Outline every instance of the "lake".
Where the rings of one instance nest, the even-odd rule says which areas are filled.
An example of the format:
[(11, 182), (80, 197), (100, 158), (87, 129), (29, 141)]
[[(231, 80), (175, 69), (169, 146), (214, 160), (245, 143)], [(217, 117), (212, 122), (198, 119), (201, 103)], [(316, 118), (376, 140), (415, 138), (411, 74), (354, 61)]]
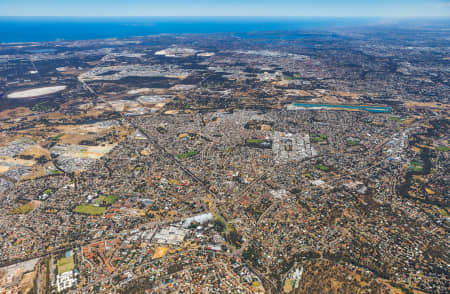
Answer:
[(324, 109), (322, 108), (339, 109), (351, 109), (362, 110), (370, 112), (381, 113), (391, 112), (392, 108), (388, 107), (376, 106), (372, 106), (350, 105), (338, 105), (316, 104), (308, 104), (295, 103), (293, 106), (301, 108)]

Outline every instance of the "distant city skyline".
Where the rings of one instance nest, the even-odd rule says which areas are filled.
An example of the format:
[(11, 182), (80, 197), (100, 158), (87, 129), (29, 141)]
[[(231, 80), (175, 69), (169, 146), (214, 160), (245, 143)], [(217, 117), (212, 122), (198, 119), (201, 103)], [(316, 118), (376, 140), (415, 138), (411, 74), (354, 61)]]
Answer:
[(314, 1), (298, 0), (232, 0), (211, 2), (207, 0), (174, 0), (169, 2), (149, 0), (67, 0), (63, 1), (59, 0), (1, 0), (0, 5), (0, 16), (299, 16), (322, 17), (386, 17), (390, 18), (401, 17), (450, 17), (450, 0), (338, 0), (318, 0)]

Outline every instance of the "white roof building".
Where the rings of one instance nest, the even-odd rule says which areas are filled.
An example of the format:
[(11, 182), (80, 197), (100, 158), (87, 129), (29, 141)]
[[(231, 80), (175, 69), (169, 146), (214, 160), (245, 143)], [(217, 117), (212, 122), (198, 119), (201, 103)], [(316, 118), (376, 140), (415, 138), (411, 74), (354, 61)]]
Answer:
[(57, 291), (60, 292), (71, 287), (76, 284), (76, 279), (74, 276), (73, 271), (67, 271), (69, 272), (65, 272), (60, 275), (57, 275)]

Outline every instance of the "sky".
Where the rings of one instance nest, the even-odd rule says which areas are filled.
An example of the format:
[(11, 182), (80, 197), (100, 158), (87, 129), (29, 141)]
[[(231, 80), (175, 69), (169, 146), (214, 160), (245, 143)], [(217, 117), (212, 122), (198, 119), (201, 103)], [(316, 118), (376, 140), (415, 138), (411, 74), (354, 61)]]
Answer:
[(319, 16), (352, 17), (450, 17), (450, 0), (0, 0), (0, 16)]

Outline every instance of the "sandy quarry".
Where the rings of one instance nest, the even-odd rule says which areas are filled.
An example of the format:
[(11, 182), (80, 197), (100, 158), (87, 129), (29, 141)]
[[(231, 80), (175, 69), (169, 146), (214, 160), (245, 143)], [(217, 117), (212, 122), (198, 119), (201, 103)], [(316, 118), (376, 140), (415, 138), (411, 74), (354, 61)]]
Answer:
[(191, 56), (197, 53), (198, 52), (194, 49), (189, 48), (185, 48), (171, 47), (173, 48), (169, 48), (155, 52), (155, 55), (163, 55), (167, 57), (186, 57)]
[(45, 87), (30, 89), (27, 90), (14, 92), (8, 95), (8, 98), (15, 99), (19, 99), (37, 97), (50, 94), (56, 93), (64, 90), (68, 87), (66, 86), (52, 86), (48, 87)]

